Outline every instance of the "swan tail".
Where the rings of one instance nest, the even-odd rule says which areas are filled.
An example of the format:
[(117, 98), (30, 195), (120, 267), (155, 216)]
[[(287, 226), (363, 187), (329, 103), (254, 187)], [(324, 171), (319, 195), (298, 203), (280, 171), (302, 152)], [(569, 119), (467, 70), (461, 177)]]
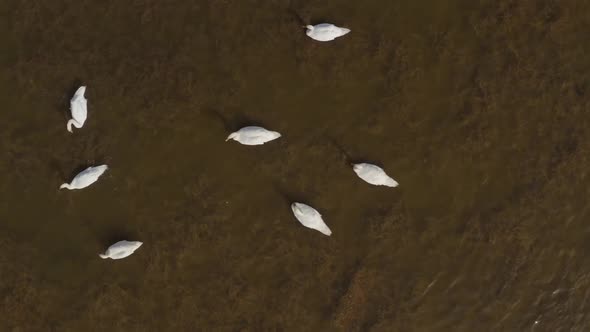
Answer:
[(99, 254), (99, 257), (103, 259), (106, 259), (110, 257), (108, 256), (103, 254)]
[(70, 189), (70, 185), (67, 183), (63, 183), (60, 187), (59, 189), (63, 189), (65, 188)]
[(396, 187), (400, 184), (398, 182), (393, 179), (394, 178), (389, 177), (386, 181), (385, 184), (386, 186), (391, 187)]
[(80, 86), (76, 92), (75, 94), (76, 96), (81, 95), (79, 96), (84, 96), (86, 90), (86, 86)]
[(327, 236), (331, 236), (332, 232), (328, 226), (324, 224), (318, 230), (322, 233)]

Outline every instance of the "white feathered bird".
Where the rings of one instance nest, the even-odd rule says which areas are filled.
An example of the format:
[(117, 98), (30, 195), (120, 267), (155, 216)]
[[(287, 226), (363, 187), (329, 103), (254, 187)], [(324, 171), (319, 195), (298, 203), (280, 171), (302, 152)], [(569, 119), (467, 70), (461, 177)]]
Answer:
[(378, 166), (371, 164), (365, 163), (353, 164), (353, 169), (358, 176), (365, 181), (370, 184), (375, 185), (379, 185), (391, 187), (397, 187), (398, 183), (394, 179), (387, 175), (383, 169)]
[(327, 41), (331, 41), (337, 38), (348, 34), (351, 30), (347, 28), (338, 27), (333, 24), (325, 23), (314, 25), (306, 25), (306, 34), (311, 38), (317, 41), (325, 42)]
[(293, 212), (297, 220), (304, 226), (311, 229), (317, 230), (325, 235), (330, 236), (332, 232), (323, 220), (321, 214), (316, 210), (310, 206), (302, 203), (295, 202), (291, 206)]
[(143, 243), (138, 241), (128, 241), (124, 240), (116, 243), (112, 245), (108, 248), (104, 254), (98, 254), (103, 259), (111, 258), (112, 259), (121, 259), (129, 256), (135, 252)]
[(244, 127), (237, 131), (232, 133), (227, 137), (226, 141), (232, 139), (244, 145), (261, 145), (265, 143), (276, 139), (282, 136), (281, 134), (275, 131), (270, 131), (264, 128), (256, 126), (248, 126)]
[(61, 189), (65, 188), (70, 190), (77, 189), (81, 189), (89, 186), (98, 180), (99, 177), (108, 169), (108, 165), (99, 165), (101, 166), (90, 167), (79, 173), (78, 173), (70, 183), (65, 183), (60, 186), (60, 190)]
[(82, 128), (87, 118), (87, 100), (84, 95), (86, 90), (86, 86), (79, 87), (70, 101), (70, 109), (72, 117), (67, 123), (67, 130), (72, 133), (72, 124), (77, 128)]

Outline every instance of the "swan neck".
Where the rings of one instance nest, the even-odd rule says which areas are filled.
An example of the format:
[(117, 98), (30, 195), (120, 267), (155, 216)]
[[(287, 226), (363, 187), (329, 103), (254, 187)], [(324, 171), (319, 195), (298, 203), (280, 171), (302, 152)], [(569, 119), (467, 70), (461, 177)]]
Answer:
[(75, 120), (71, 119), (67, 122), (67, 129), (70, 133), (74, 132), (72, 130), (72, 124), (73, 124)]
[(238, 134), (234, 132), (235, 133), (230, 134), (227, 138), (226, 141), (230, 140), (231, 139), (235, 139), (233, 138), (237, 137)]

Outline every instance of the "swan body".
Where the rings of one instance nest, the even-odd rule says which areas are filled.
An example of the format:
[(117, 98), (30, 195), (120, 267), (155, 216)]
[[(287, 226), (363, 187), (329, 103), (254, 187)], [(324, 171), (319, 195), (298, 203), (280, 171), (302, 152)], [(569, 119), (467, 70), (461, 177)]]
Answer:
[(128, 241), (124, 240), (116, 243), (112, 245), (108, 248), (104, 254), (98, 254), (103, 259), (111, 258), (112, 259), (121, 259), (129, 256), (135, 252), (143, 243), (138, 241)]
[(320, 213), (312, 207), (305, 204), (296, 202), (291, 205), (292, 210), (296, 218), (303, 226), (319, 231), (325, 235), (330, 236), (332, 233), (328, 226), (324, 222)]
[(87, 118), (87, 100), (84, 95), (86, 90), (86, 86), (79, 87), (70, 101), (70, 109), (72, 117), (67, 123), (67, 130), (72, 133), (72, 125), (77, 128), (82, 128)]
[(261, 145), (265, 143), (276, 139), (282, 136), (280, 133), (274, 131), (270, 131), (264, 128), (255, 126), (248, 126), (242, 128), (236, 132), (232, 133), (227, 137), (226, 141), (232, 139), (244, 145)]
[(61, 189), (65, 188), (70, 190), (77, 189), (81, 189), (89, 186), (98, 180), (99, 177), (108, 169), (108, 165), (99, 165), (101, 166), (89, 167), (75, 176), (73, 180), (69, 184), (65, 183), (60, 186), (60, 190)]
[(331, 41), (337, 38), (348, 34), (351, 30), (347, 28), (343, 28), (336, 26), (332, 24), (324, 23), (314, 25), (306, 25), (306, 34), (311, 38), (317, 41), (325, 42), (327, 41)]
[(387, 175), (383, 169), (378, 166), (371, 164), (365, 163), (353, 164), (353, 169), (358, 176), (365, 181), (370, 184), (375, 185), (380, 185), (390, 187), (397, 187), (398, 183), (394, 179)]

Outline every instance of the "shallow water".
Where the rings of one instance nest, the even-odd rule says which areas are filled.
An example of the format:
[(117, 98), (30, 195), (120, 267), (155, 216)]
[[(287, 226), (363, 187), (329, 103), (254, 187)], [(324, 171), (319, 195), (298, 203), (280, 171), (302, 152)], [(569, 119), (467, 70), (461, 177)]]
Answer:
[[(0, 101), (3, 106), (0, 147), (0, 327), (8, 331), (476, 331), (586, 331), (590, 324), (586, 305), (590, 295), (589, 214), (590, 121), (588, 95), (590, 4), (586, 1), (381, 1), (265, 1), (243, 0), (191, 1), (5, 1), (0, 4), (3, 47), (0, 57)], [(227, 133), (253, 123), (283, 133), (283, 137), (259, 148), (224, 141)], [(356, 177), (348, 163), (363, 160), (380, 165), (401, 184), (395, 189), (369, 186)], [(319, 209), (333, 233), (330, 238), (299, 225), (289, 209), (291, 201), (303, 201)], [(111, 169), (93, 186), (83, 191), (59, 191), (57, 187), (85, 166), (107, 162)], [(69, 98), (80, 83), (87, 85), (89, 116), (83, 129), (66, 132)], [(307, 39), (300, 25), (325, 21), (352, 28), (352, 33), (334, 42), (322, 44)], [(121, 261), (103, 261), (96, 255), (121, 238), (145, 242), (133, 256)]]

